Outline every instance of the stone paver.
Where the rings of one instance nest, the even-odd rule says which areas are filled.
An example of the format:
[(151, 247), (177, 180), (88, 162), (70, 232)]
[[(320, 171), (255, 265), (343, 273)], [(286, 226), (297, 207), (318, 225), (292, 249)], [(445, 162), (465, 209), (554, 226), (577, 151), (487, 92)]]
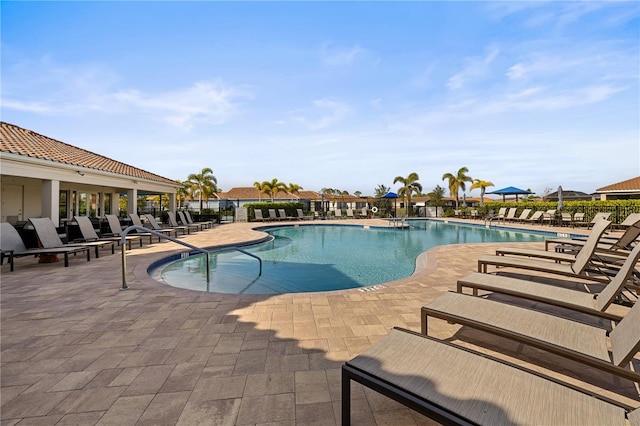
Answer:
[[(420, 331), (419, 308), (447, 290), (454, 290), (456, 279), (476, 270), (477, 257), (495, 250), (497, 244), (443, 245), (424, 254), (418, 260), (419, 270), (412, 276), (365, 293), (355, 289), (325, 293), (277, 295), (241, 295), (209, 294), (173, 288), (154, 281), (146, 272), (150, 263), (183, 250), (175, 243), (163, 242), (132, 249), (127, 256), (127, 291), (121, 290), (121, 256), (106, 253), (90, 262), (72, 255), (68, 269), (59, 264), (39, 264), (32, 258), (17, 258), (15, 273), (3, 264), (1, 271), (1, 397), (0, 418), (2, 424), (116, 424), (120, 425), (269, 424), (305, 424), (332, 425), (340, 423), (340, 366), (361, 352), (396, 326)], [(434, 320), (430, 322), (430, 334), (492, 353), (549, 373), (545, 367), (562, 366), (557, 372), (578, 383), (581, 379), (603, 386), (614, 397), (640, 405), (629, 384), (610, 380), (599, 372), (586, 371), (568, 362), (486, 335)], [(372, 391), (353, 384), (352, 417), (354, 424), (429, 424), (433, 422)], [(260, 240), (265, 234), (252, 229), (257, 224), (228, 224), (181, 238), (197, 247)], [(343, 221), (339, 223), (387, 224), (383, 221)], [(541, 249), (542, 243), (527, 243)]]

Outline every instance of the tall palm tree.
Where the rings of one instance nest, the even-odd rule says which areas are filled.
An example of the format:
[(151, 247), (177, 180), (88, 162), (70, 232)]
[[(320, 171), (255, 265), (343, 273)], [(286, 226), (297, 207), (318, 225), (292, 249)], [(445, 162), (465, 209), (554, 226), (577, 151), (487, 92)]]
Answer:
[(217, 186), (217, 178), (214, 176), (211, 168), (206, 167), (202, 169), (200, 173), (194, 174), (190, 174), (187, 179), (190, 188), (191, 196), (198, 197), (200, 206), (200, 213), (203, 209), (203, 199), (207, 199), (216, 192), (220, 192)]
[(187, 181), (183, 182), (177, 178), (176, 183), (177, 183), (182, 186), (176, 190), (176, 194), (178, 205), (178, 207), (182, 207), (186, 199), (189, 195), (190, 191), (190, 183)]
[(264, 192), (265, 195), (268, 191), (268, 189), (265, 184), (267, 182), (259, 182), (257, 181), (253, 184), (255, 188), (259, 190), (259, 200), (261, 203), (261, 196)]
[(412, 194), (420, 195), (422, 191), (422, 185), (418, 182), (419, 178), (418, 173), (412, 172), (406, 177), (398, 176), (394, 179), (393, 184), (400, 182), (403, 186), (399, 188), (398, 193), (400, 195), (407, 199), (407, 213), (409, 214), (411, 210), (410, 208), (411, 202)]
[(292, 196), (292, 202), (293, 200), (293, 195), (297, 194), (301, 190), (304, 188), (299, 185), (294, 183), (288, 183), (290, 184), (285, 187), (286, 191), (290, 193)]
[(284, 182), (280, 182), (276, 177), (270, 181), (264, 181), (261, 183), (255, 182), (254, 185), (263, 193), (268, 194), (273, 202), (275, 197), (280, 190), (286, 191), (286, 185)]
[(484, 206), (484, 197), (487, 186), (488, 187), (495, 186), (492, 182), (479, 179), (474, 179), (472, 184), (470, 188), (470, 192), (471, 191), (477, 188), (480, 188), (481, 192), (481, 207)]
[(446, 173), (442, 176), (442, 180), (448, 180), (448, 185), (451, 196), (455, 197), (456, 203), (456, 209), (460, 208), (459, 207), (459, 191), (461, 188), (464, 192), (466, 189), (466, 182), (471, 182), (474, 180), (465, 174), (469, 172), (467, 167), (462, 167), (454, 174)]

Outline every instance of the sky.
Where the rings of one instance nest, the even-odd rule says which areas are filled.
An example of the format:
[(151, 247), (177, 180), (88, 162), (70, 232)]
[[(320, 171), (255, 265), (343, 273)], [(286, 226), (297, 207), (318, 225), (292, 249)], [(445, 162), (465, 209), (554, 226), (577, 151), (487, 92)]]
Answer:
[(470, 177), (494, 183), (487, 191), (510, 186), (531, 190), (539, 195), (562, 188), (590, 193), (601, 187), (640, 175), (640, 2), (482, 1), (231, 2), (211, 1), (25, 2), (1, 2), (1, 120), (171, 179), (186, 180), (188, 175), (210, 167), (222, 191), (275, 178), (316, 192), (326, 187), (371, 196), (380, 184), (398, 190), (393, 178), (416, 172), (425, 194), (438, 186), (448, 188), (442, 176), (467, 166)]

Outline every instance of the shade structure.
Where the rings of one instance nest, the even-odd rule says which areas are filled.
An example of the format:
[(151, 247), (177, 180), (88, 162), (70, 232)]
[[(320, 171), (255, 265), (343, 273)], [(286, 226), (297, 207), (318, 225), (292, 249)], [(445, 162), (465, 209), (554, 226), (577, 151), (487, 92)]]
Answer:
[(515, 195), (516, 197), (516, 201), (518, 201), (518, 195), (525, 195), (532, 194), (533, 192), (526, 190), (521, 189), (511, 186), (509, 187), (504, 188), (494, 191), (486, 193), (489, 194), (493, 194), (502, 195), (503, 199), (503, 203), (505, 200), (505, 196), (508, 195)]
[[(396, 193), (389, 191), (384, 195), (379, 198), (386, 199), (397, 199), (398, 197), (397, 193)], [(394, 203), (394, 217), (397, 217), (396, 206), (397, 208), (395, 201)]]

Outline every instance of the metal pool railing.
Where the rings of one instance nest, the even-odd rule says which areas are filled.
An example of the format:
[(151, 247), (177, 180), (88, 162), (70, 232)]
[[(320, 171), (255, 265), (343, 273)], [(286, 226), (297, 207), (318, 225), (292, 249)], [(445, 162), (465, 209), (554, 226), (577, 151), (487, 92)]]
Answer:
[[(209, 250), (204, 249), (190, 244), (145, 227), (136, 225), (132, 225), (123, 230), (121, 236), (122, 273), (122, 285), (121, 290), (125, 290), (128, 289), (126, 278), (126, 237), (129, 232), (137, 230), (157, 236), (159, 239), (163, 238), (189, 248), (197, 252), (205, 254), (206, 262), (206, 279), (208, 284), (210, 281), (209, 256)], [(256, 259), (259, 263), (259, 277), (262, 273), (262, 261), (260, 257), (241, 249), (233, 247), (232, 249), (240, 252), (248, 256)]]

